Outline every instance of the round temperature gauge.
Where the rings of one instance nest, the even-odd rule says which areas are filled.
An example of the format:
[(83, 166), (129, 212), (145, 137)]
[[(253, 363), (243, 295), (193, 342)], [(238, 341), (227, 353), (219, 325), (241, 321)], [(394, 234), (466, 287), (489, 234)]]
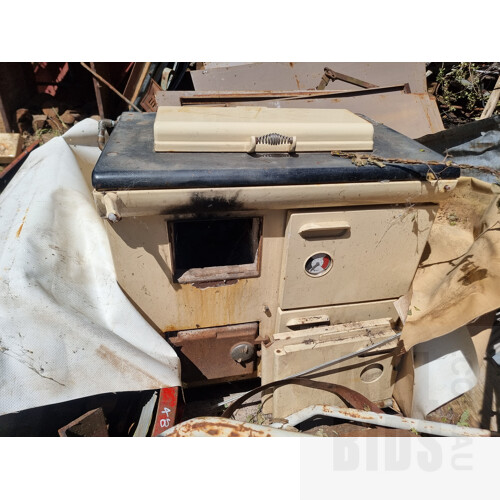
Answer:
[(313, 277), (317, 277), (321, 276), (325, 274), (332, 268), (333, 260), (331, 256), (325, 253), (316, 253), (307, 260), (305, 264), (305, 271), (308, 275)]

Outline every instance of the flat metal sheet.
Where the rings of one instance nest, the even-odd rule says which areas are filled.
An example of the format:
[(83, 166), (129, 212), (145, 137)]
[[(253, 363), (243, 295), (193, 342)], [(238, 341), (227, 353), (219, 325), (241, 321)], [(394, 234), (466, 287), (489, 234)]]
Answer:
[[(425, 72), (425, 63), (417, 62), (401, 63), (395, 62), (269, 62), (244, 64), (224, 63), (206, 63), (205, 69), (190, 72), (196, 90), (299, 90), (316, 89), (323, 75), (325, 67), (364, 81), (380, 86), (385, 86), (404, 83), (409, 83), (412, 92), (423, 93), (427, 91)], [(359, 87), (338, 80), (327, 84), (326, 90), (339, 90), (358, 89)]]

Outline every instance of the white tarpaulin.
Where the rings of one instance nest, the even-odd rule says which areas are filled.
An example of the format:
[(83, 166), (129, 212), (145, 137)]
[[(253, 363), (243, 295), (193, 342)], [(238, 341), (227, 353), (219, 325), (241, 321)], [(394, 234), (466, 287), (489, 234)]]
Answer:
[(88, 175), (100, 152), (97, 146), (97, 122), (89, 119), (78, 124), (63, 137), (55, 138), (32, 153), (0, 197), (0, 415), (25, 409), (108, 392), (133, 391), (180, 385), (178, 357), (164, 339), (148, 324), (127, 299), (117, 284), (109, 245), (101, 219), (97, 215), (89, 187)]

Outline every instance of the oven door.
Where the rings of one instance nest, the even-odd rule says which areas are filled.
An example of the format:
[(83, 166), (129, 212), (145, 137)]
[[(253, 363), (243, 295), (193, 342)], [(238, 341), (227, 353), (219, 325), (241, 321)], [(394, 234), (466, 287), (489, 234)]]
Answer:
[(376, 208), (362, 208), (319, 211), (289, 212), (284, 248), (284, 257), (280, 305), (283, 310), (388, 299), (404, 295), (409, 288), (426, 243), (438, 206), (429, 204), (416, 206), (396, 206)]

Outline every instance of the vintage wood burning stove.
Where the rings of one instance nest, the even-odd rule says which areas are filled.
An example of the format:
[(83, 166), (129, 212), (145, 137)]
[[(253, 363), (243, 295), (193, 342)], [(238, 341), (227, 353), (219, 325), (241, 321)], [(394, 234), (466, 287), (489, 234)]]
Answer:
[[(119, 285), (144, 317), (175, 347), (182, 360), (182, 382), (193, 385), (260, 376), (265, 384), (355, 351), (394, 334), (399, 318), (394, 302), (408, 292), (440, 202), (452, 193), (459, 171), (443, 164), (428, 167), (427, 160), (442, 161), (441, 157), (412, 140), (380, 124), (371, 122), (343, 110), (294, 110), (290, 109), (185, 107), (162, 109), (157, 113), (123, 113), (93, 171), (94, 196), (99, 213), (105, 218)], [(362, 356), (356, 357), (322, 372), (316, 379), (345, 384), (377, 402), (391, 396), (395, 375), (395, 342)], [(267, 395), (265, 409), (280, 417), (313, 403), (338, 403), (335, 395), (290, 385)], [(331, 150), (372, 151), (373, 155), (394, 160), (356, 165), (351, 158), (331, 154)], [(396, 159), (418, 160), (410, 165)]]

